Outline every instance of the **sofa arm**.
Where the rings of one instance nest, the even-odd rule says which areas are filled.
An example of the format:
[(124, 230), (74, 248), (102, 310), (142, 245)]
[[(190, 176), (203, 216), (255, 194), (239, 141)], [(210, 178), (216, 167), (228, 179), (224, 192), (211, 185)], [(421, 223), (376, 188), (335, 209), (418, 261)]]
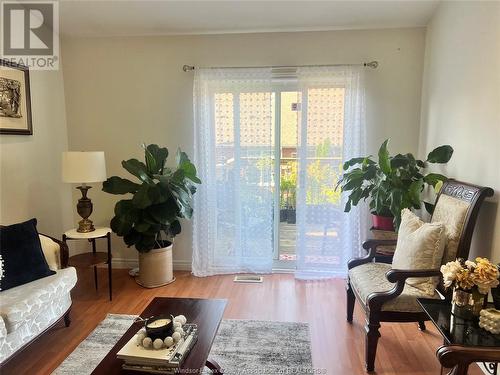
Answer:
[[(62, 241), (50, 236), (40, 233), (39, 234), (40, 236), (46, 238), (44, 239), (51, 240), (50, 245), (54, 244), (57, 246), (58, 258), (60, 266), (60, 268), (66, 268), (68, 267), (69, 255), (69, 250), (67, 244)], [(43, 242), (42, 244), (42, 248), (44, 248), (44, 246)], [(45, 253), (45, 249), (44, 249), (44, 253)]]

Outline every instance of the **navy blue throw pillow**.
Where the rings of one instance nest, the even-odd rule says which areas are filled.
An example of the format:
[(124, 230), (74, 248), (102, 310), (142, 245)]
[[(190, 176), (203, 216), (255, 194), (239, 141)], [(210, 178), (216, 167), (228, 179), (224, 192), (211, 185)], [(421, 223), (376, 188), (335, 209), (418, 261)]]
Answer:
[(47, 262), (43, 253), (38, 233), (36, 228), (37, 220), (33, 219), (25, 222), (2, 227), (0, 229), (0, 252), (3, 262), (3, 277), (0, 281), (0, 287), (2, 291), (42, 278), (55, 274), (55, 272), (49, 269)]

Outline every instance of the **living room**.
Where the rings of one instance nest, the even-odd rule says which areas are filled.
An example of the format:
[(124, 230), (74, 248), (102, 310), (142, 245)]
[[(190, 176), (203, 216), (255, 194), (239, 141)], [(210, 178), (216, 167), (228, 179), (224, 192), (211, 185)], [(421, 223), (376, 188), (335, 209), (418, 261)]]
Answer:
[[(380, 374), (495, 373), (500, 360), (498, 283), (500, 256), (500, 166), (500, 1), (64, 1), (34, 1), (2, 2), (2, 42), (0, 61), (0, 222), (1, 228), (0, 356), (1, 374), (69, 374), (153, 372), (174, 373), (278, 374), (285, 373), (362, 374), (375, 371)], [(143, 360), (122, 351), (129, 341)], [(169, 334), (150, 333), (161, 322)]]

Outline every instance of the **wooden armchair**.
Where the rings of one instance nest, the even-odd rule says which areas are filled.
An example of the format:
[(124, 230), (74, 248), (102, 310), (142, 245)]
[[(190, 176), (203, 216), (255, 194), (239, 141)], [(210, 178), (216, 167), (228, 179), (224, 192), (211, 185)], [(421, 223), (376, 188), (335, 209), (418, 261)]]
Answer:
[[(347, 321), (352, 323), (355, 300), (359, 302), (366, 314), (365, 362), (367, 371), (374, 371), (374, 366), (379, 335), (380, 322), (418, 322), (420, 329), (425, 330), (425, 320), (429, 319), (417, 303), (416, 298), (425, 297), (420, 290), (406, 283), (407, 278), (441, 276), (439, 269), (400, 270), (392, 269), (390, 264), (374, 262), (377, 246), (386, 245), (395, 245), (397, 241), (389, 240), (369, 240), (363, 243), (363, 248), (369, 252), (365, 257), (353, 259), (348, 262), (347, 297)], [(458, 257), (467, 259), (473, 232), (481, 204), (487, 196), (493, 196), (493, 190), (454, 180), (448, 180), (443, 186), (437, 198), (434, 212), (430, 222), (444, 222), (448, 240), (441, 263), (445, 263)], [(437, 288), (441, 293), (445, 293), (441, 282)], [(437, 292), (432, 298), (440, 298)]]

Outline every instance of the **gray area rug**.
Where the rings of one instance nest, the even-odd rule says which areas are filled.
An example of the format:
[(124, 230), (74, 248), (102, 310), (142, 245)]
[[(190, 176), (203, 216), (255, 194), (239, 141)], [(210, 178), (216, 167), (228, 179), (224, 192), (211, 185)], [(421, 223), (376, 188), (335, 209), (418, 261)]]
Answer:
[[(248, 375), (257, 374), (261, 375), (290, 374), (312, 374), (312, 364), (308, 325), (304, 323), (274, 322), (247, 320), (223, 320), (221, 324), (210, 353), (210, 357), (216, 360), (227, 375)], [(123, 334), (130, 326), (135, 316), (127, 315), (109, 314), (96, 328), (65, 360), (53, 373), (57, 375), (64, 374), (81, 375), (90, 374)]]

